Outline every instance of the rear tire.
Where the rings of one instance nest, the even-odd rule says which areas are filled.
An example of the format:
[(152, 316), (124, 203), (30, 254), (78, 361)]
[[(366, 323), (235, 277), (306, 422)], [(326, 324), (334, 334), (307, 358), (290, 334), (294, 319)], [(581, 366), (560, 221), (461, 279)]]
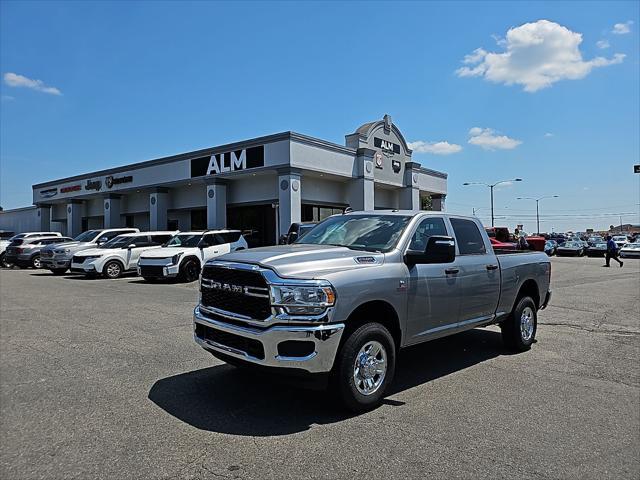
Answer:
[(350, 334), (338, 352), (334, 368), (333, 386), (342, 404), (349, 410), (353, 412), (361, 412), (370, 410), (380, 405), (394, 376), (396, 359), (395, 342), (388, 330), (382, 325), (378, 323), (366, 323)]
[(106, 278), (112, 279), (116, 279), (120, 277), (123, 271), (123, 266), (117, 261), (113, 260), (106, 263), (103, 268), (103, 273)]
[(188, 282), (192, 282), (197, 280), (199, 276), (200, 272), (200, 267), (198, 261), (192, 258), (184, 261), (180, 268), (178, 277), (181, 281)]
[(531, 297), (525, 296), (519, 299), (509, 318), (500, 324), (504, 346), (513, 351), (520, 352), (528, 350), (534, 342), (537, 329), (537, 306)]

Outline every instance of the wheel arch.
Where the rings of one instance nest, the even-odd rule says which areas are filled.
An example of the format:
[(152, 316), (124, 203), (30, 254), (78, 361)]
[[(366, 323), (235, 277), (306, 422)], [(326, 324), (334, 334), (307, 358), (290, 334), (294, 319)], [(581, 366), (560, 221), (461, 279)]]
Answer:
[(105, 268), (107, 264), (114, 261), (120, 264), (122, 272), (122, 273), (126, 272), (126, 268), (124, 263), (122, 259), (116, 256), (114, 256), (106, 259), (102, 262), (101, 263), (101, 268), (99, 272), (99, 273), (103, 273)]
[(202, 260), (198, 257), (196, 255), (190, 254), (185, 256), (184, 256), (180, 259), (179, 268), (181, 268), (185, 264), (187, 260), (196, 260), (201, 268), (202, 268)]
[(541, 298), (539, 289), (538, 284), (535, 280), (530, 278), (524, 281), (520, 287), (513, 306), (512, 312), (522, 297), (528, 296), (532, 298), (537, 308), (541, 307), (540, 306)]
[[(393, 305), (383, 300), (371, 300), (363, 303), (357, 306), (349, 315), (345, 323), (347, 332), (352, 332), (365, 323), (374, 322), (385, 326), (392, 336), (398, 351), (402, 344), (402, 332), (399, 315)], [(345, 338), (349, 335), (342, 335)]]

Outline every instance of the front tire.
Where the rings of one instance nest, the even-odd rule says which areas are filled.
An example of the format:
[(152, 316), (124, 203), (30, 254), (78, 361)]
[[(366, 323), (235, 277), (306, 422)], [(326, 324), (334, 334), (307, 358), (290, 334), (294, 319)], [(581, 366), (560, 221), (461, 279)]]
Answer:
[(109, 261), (103, 268), (103, 273), (105, 277), (111, 279), (115, 279), (119, 278), (122, 274), (123, 268), (119, 261)]
[(526, 296), (520, 298), (509, 318), (500, 324), (504, 344), (509, 349), (518, 352), (522, 352), (528, 350), (534, 342), (537, 329), (537, 306), (531, 297)]
[(0, 266), (4, 268), (11, 268), (12, 266), (13, 265), (5, 261), (5, 253), (1, 253), (3, 254), (0, 254)]
[(34, 256), (31, 260), (31, 266), (35, 269), (40, 269), (41, 267), (40, 255), (34, 255)]
[(334, 386), (341, 402), (347, 409), (357, 413), (373, 409), (380, 405), (388, 387), (394, 378), (396, 358), (395, 342), (388, 330), (383, 325), (376, 323), (368, 323), (361, 326), (348, 337), (339, 351), (334, 370)]
[(200, 270), (200, 266), (197, 260), (192, 258), (184, 261), (180, 268), (179, 275), (179, 279), (185, 282), (193, 282), (199, 278)]

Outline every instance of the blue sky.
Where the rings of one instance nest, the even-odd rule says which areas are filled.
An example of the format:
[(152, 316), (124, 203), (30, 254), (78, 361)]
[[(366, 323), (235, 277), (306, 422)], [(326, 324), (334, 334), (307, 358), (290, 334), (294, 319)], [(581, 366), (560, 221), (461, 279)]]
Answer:
[(483, 222), (488, 223), (489, 192), (486, 188), (461, 186), (468, 181), (491, 182), (518, 177), (525, 181), (496, 190), (497, 225), (523, 223), (527, 231), (535, 231), (535, 202), (514, 199), (519, 196), (560, 195), (541, 202), (542, 230), (599, 228), (622, 222), (640, 223), (640, 175), (634, 175), (632, 165), (640, 162), (640, 129), (639, 2), (473, 2), (349, 3), (63, 2), (3, 1), (0, 5), (0, 70), (2, 75), (0, 125), (0, 204), (6, 209), (30, 204), (33, 183), (287, 130), (295, 131), (340, 143), (362, 123), (390, 114), (409, 142), (415, 142), (414, 159), (424, 166), (449, 173), (448, 211), (469, 214), (476, 207)]

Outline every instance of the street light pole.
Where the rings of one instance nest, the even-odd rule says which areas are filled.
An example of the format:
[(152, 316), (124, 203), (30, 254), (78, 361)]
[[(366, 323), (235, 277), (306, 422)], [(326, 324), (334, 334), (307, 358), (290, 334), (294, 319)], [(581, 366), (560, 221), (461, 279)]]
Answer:
[(491, 213), (491, 222), (493, 228), (494, 226), (494, 186), (496, 185), (490, 185), (490, 189)]
[(537, 229), (537, 233), (538, 237), (540, 234), (540, 230), (539, 209), (539, 201), (543, 199), (550, 198), (557, 198), (560, 196), (556, 195), (551, 195), (549, 196), (545, 196), (537, 198), (531, 197), (517, 197), (518, 200), (535, 200), (536, 204), (536, 209)]
[(491, 224), (494, 228), (494, 187), (500, 184), (505, 183), (512, 182), (514, 181), (519, 182), (523, 180), (520, 178), (516, 178), (511, 180), (505, 180), (493, 183), (494, 184), (489, 184), (482, 182), (467, 182), (463, 183), (464, 186), (475, 185), (481, 185), (486, 186), (490, 188), (491, 210)]

